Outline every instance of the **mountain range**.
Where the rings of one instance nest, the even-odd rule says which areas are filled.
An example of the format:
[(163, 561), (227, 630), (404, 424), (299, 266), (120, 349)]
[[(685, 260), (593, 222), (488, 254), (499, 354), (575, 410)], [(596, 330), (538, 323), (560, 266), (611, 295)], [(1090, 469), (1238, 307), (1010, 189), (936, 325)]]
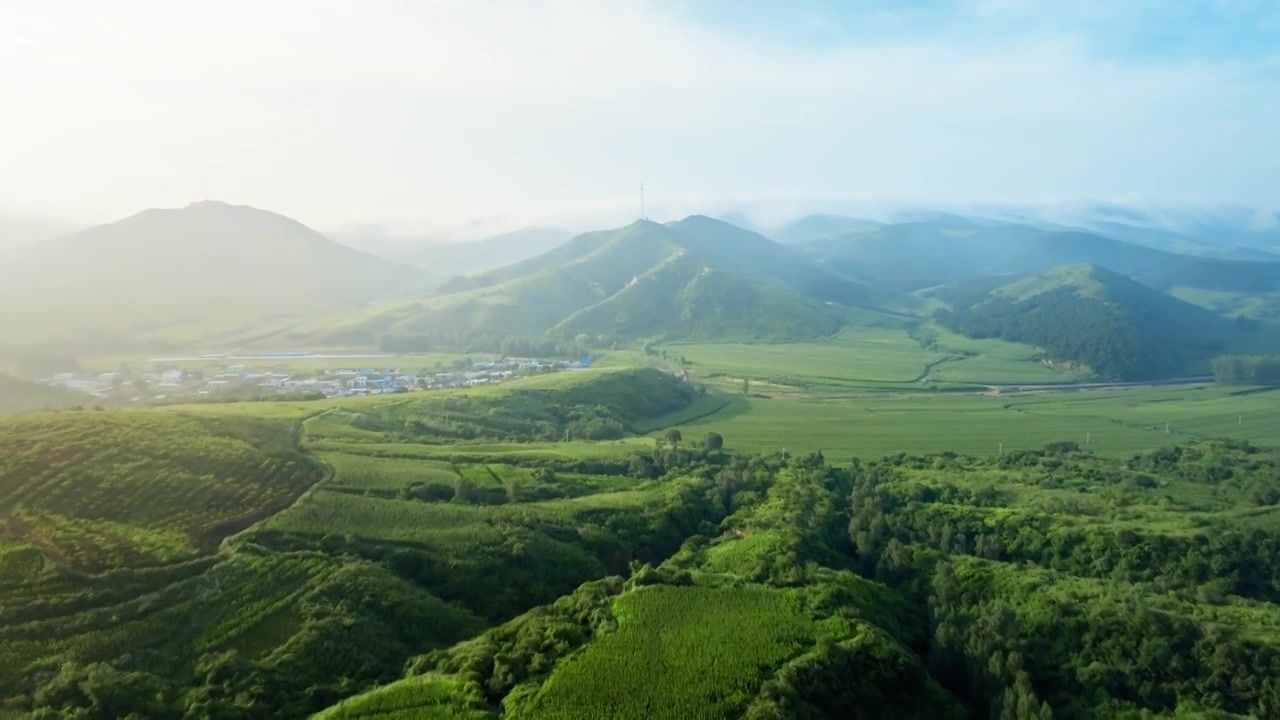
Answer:
[(873, 228), (800, 243), (795, 246), (829, 269), (863, 280), (872, 278), (902, 290), (913, 290), (971, 277), (1044, 271), (1059, 265), (1085, 263), (1096, 264), (1162, 290), (1183, 287), (1234, 292), (1265, 293), (1280, 290), (1280, 262), (1241, 261), (1186, 255), (1135, 244), (1080, 230), (1048, 230), (1017, 224), (984, 224), (946, 219), (881, 225)]
[(772, 231), (775, 238), (699, 214), (665, 224), (647, 220), (566, 238), (562, 230), (531, 228), (480, 241), (424, 248), (413, 266), (347, 247), (287, 217), (255, 208), (208, 201), (178, 209), (148, 210), (122, 220), (9, 250), (0, 264), (0, 302), (20, 310), (1, 323), (0, 349), (39, 346), (77, 352), (115, 352), (220, 346), (380, 348), (397, 351), (448, 350), (547, 353), (644, 341), (788, 342), (829, 337), (852, 325), (908, 326), (938, 322), (962, 334), (1021, 342), (1044, 348), (1044, 359), (1086, 366), (1099, 378), (1132, 379), (1201, 371), (1212, 354), (1267, 345), (1280, 314), (1280, 265), (1261, 247), (1239, 248), (1250, 260), (1193, 255), (1150, 246), (1183, 237), (1161, 228), (1127, 224), (1132, 234), (1148, 233), (1146, 244), (1005, 212), (999, 218), (920, 210), (877, 221), (834, 215), (809, 216)]
[(290, 218), (255, 208), (205, 200), (179, 209), (150, 209), (114, 223), (94, 227), (9, 251), (0, 265), (0, 304), (22, 310), (4, 315), (0, 344), (12, 345), (56, 342), (78, 347), (125, 349), (149, 338), (207, 340), (227, 332), (245, 332), (294, 319), (424, 293), (431, 285), (423, 272), (342, 246)]
[(615, 342), (653, 336), (671, 339), (716, 338), (767, 341), (807, 338), (833, 333), (845, 324), (849, 307), (875, 308), (889, 297), (865, 284), (826, 271), (799, 254), (760, 235), (704, 216), (664, 224), (643, 220), (615, 230), (585, 233), (549, 252), (490, 272), (446, 282), (434, 297), (373, 313), (326, 336), (329, 341), (367, 341), (390, 335), (399, 338), (400, 347), (427, 347), (446, 339), (520, 335), (572, 339), (584, 334), (596, 342)]

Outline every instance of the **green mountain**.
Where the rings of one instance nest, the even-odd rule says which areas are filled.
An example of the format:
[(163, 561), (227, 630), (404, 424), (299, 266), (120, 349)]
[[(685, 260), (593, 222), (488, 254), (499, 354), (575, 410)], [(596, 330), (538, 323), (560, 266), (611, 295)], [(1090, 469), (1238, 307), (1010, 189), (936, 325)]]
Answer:
[(207, 201), (176, 209), (151, 209), (108, 225), (98, 226), (12, 252), (0, 268), (0, 302), (23, 311), (4, 315), (2, 344), (16, 345), (53, 342), (98, 349), (127, 349), (149, 344), (199, 342), (240, 333), (261, 332), (265, 325), (419, 293), (428, 287), (422, 272), (347, 248), (287, 217), (254, 208)]
[(1280, 290), (1280, 263), (1233, 260), (1183, 255), (1081, 231), (1044, 229), (1019, 224), (981, 225), (953, 222), (912, 222), (894, 224), (802, 244), (801, 250), (825, 267), (849, 276), (883, 283), (899, 289), (912, 290), (969, 278), (1005, 274), (1038, 273), (1059, 265), (1085, 263), (1098, 265), (1159, 289), (1183, 287), (1232, 292), (1261, 293)]
[(1100, 378), (1110, 380), (1152, 379), (1206, 373), (1210, 358), (1228, 348), (1239, 345), (1251, 331), (1206, 310), (1177, 299), (1095, 265), (1071, 265), (975, 293), (943, 294), (953, 307), (937, 312), (937, 320), (948, 329), (976, 338), (999, 338), (1043, 347), (1048, 360), (1083, 365)]
[(417, 302), (370, 313), (323, 334), (326, 341), (353, 343), (381, 342), (385, 348), (416, 349), (444, 345), (454, 346), (515, 336), (570, 341), (585, 333), (592, 343), (648, 337), (693, 339), (710, 337), (773, 341), (813, 337), (834, 332), (844, 324), (848, 306), (873, 307), (881, 296), (866, 286), (823, 270), (795, 252), (760, 235), (710, 218), (697, 216), (664, 225), (644, 220), (616, 230), (586, 233), (547, 253), (473, 277), (453, 279), (442, 286), (437, 295)]

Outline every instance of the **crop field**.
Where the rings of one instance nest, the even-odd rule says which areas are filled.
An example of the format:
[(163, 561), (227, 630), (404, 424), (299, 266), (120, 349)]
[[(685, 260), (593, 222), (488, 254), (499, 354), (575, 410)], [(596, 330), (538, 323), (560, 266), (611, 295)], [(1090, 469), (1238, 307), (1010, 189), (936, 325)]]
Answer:
[(619, 629), (600, 637), (556, 669), (528, 708), (530, 716), (555, 720), (603, 720), (613, 718), (654, 718), (676, 720), (731, 717), (753, 699), (768, 668), (777, 667), (810, 646), (820, 631), (816, 623), (802, 613), (784, 591), (756, 587), (725, 589), (718, 588), (653, 586), (622, 596), (613, 606)]
[(693, 372), (700, 377), (719, 375), (776, 381), (785, 384), (813, 385), (833, 389), (868, 384), (904, 384), (914, 382), (925, 376), (929, 365), (945, 358), (947, 353), (926, 350), (902, 330), (874, 328), (851, 328), (829, 341), (787, 344), (738, 344), (728, 343), (673, 345), (664, 348), (671, 354), (687, 358), (693, 365)]
[(1117, 423), (1161, 433), (1168, 431), (1167, 441), (1200, 437), (1225, 437), (1246, 440), (1266, 445), (1280, 441), (1280, 390), (1258, 389), (1205, 385), (1112, 392), (1082, 393), (1046, 396), (1026, 396), (1009, 400), (1012, 408), (1029, 414), (1065, 417), (1090, 415), (1108, 417)]
[[(286, 448), (257, 446), (244, 438), (260, 430), (287, 436), (287, 430), (258, 423), (245, 427), (224, 423), (207, 424), (177, 413), (130, 412), (114, 413), (77, 412), (27, 416), (0, 422), (0, 537), (31, 544), (58, 563), (73, 568), (94, 570), (169, 562), (213, 549), (222, 538), (284, 507), (320, 478), (320, 466)], [(267, 434), (258, 440), (269, 443), (282, 441)]]
[(994, 339), (970, 339), (930, 325), (923, 331), (933, 342), (926, 348), (905, 330), (885, 328), (850, 328), (828, 341), (772, 345), (750, 344), (705, 344), (671, 345), (664, 348), (672, 355), (690, 360), (692, 373), (725, 389), (745, 377), (757, 382), (790, 387), (814, 393), (830, 393), (845, 390), (925, 389), (924, 382), (946, 385), (1001, 384), (1049, 384), (1073, 381), (1074, 376), (1047, 366), (1034, 359), (1039, 352), (1034, 346)]
[[(83, 661), (112, 660), (128, 654), (169, 664), (192, 660), (199, 654), (230, 646), (249, 634), (263, 631), (263, 621), (287, 622), (280, 611), (294, 608), (301, 594), (330, 574), (337, 565), (329, 560), (278, 555), (269, 557), (240, 557), (219, 563), (201, 572), (175, 575), (171, 582), (157, 582), (134, 593), (122, 580), (103, 579), (66, 600), (81, 606), (74, 614), (64, 612), (56, 603), (45, 607), (10, 603), (0, 614), (0, 667), (28, 670), (24, 673), (0, 673), (0, 689), (12, 690), (7, 684), (31, 677), (32, 669), (56, 668), (63, 658), (76, 657)], [(83, 606), (84, 598), (102, 597), (101, 605)], [(122, 592), (126, 594), (124, 601), (110, 599)]]
[(364, 539), (425, 545), (462, 547), (500, 541), (503, 537), (502, 521), (515, 522), (528, 518), (571, 520), (579, 513), (587, 513), (597, 510), (637, 510), (666, 494), (660, 488), (617, 491), (538, 502), (495, 505), (474, 505), (445, 502), (434, 503), (385, 499), (352, 495), (320, 489), (303, 502), (268, 521), (267, 526), (274, 529), (307, 535), (321, 536), (339, 529)]
[(1280, 406), (1274, 393), (1239, 394), (1238, 390), (1207, 386), (1013, 396), (930, 394), (829, 399), (735, 397), (722, 411), (676, 426), (689, 438), (713, 431), (725, 436), (727, 450), (754, 452), (785, 449), (794, 452), (822, 451), (832, 458), (873, 457), (899, 453), (953, 452), (982, 456), (1011, 450), (1040, 448), (1048, 442), (1074, 441), (1101, 455), (1125, 456), (1194, 438), (1228, 437), (1272, 445), (1280, 435)]
[(1074, 379), (1073, 375), (1052, 368), (1034, 359), (1041, 351), (1034, 346), (997, 339), (977, 339), (965, 337), (936, 326), (930, 326), (928, 330), (941, 350), (955, 357), (934, 367), (928, 376), (931, 381), (947, 384), (1050, 384), (1070, 382)]
[(321, 453), (339, 452), (355, 455), (377, 457), (437, 460), (482, 461), (495, 458), (511, 461), (563, 460), (567, 461), (595, 457), (624, 457), (634, 452), (653, 449), (653, 440), (646, 438), (627, 438), (622, 440), (593, 442), (589, 441), (509, 443), (488, 442), (449, 444), (395, 443), (349, 443), (323, 439), (309, 441), (308, 448)]
[(401, 490), (415, 483), (441, 482), (452, 483), (459, 477), (450, 462), (439, 460), (389, 458), (343, 453), (327, 453), (319, 456), (334, 469), (334, 476), (328, 487), (339, 487), (355, 490), (378, 489)]

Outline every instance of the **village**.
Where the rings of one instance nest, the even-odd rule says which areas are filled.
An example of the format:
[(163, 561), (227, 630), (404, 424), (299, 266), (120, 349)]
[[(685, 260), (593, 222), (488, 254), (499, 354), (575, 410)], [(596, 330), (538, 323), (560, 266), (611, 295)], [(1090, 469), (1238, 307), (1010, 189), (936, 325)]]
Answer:
[(152, 369), (139, 371), (126, 367), (114, 372), (78, 373), (58, 373), (40, 382), (83, 392), (98, 398), (138, 402), (179, 398), (229, 398), (275, 396), (341, 397), (439, 390), (497, 384), (524, 376), (579, 369), (589, 366), (590, 360), (556, 360), (525, 358), (504, 358), (495, 360), (459, 361), (447, 368), (439, 366), (412, 370), (405, 367), (391, 367), (298, 369), (283, 363), (265, 366), (239, 362), (230, 362), (202, 368), (156, 367), (163, 363), (152, 363)]

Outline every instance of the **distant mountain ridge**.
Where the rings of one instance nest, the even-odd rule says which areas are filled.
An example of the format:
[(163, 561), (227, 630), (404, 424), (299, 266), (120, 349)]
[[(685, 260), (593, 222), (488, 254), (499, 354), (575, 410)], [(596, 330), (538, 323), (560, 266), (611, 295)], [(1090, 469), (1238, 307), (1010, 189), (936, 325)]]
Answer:
[(150, 209), (110, 224), (97, 226), (13, 251), (0, 266), (0, 303), (26, 309), (18, 316), (6, 315), (0, 344), (60, 342), (83, 346), (122, 348), (135, 345), (142, 338), (201, 338), (239, 329), (252, 332), (254, 326), (418, 294), (430, 288), (423, 272), (344, 247), (291, 218), (255, 208), (207, 200), (178, 209)]
[(1162, 290), (1177, 287), (1256, 293), (1280, 291), (1280, 262), (1251, 262), (1184, 255), (1079, 230), (1048, 230), (1026, 225), (1005, 223), (982, 225), (949, 221), (923, 221), (881, 225), (877, 228), (804, 243), (797, 247), (823, 266), (855, 278), (880, 281), (902, 290), (913, 290), (980, 276), (1042, 272), (1061, 264), (1093, 263)]

